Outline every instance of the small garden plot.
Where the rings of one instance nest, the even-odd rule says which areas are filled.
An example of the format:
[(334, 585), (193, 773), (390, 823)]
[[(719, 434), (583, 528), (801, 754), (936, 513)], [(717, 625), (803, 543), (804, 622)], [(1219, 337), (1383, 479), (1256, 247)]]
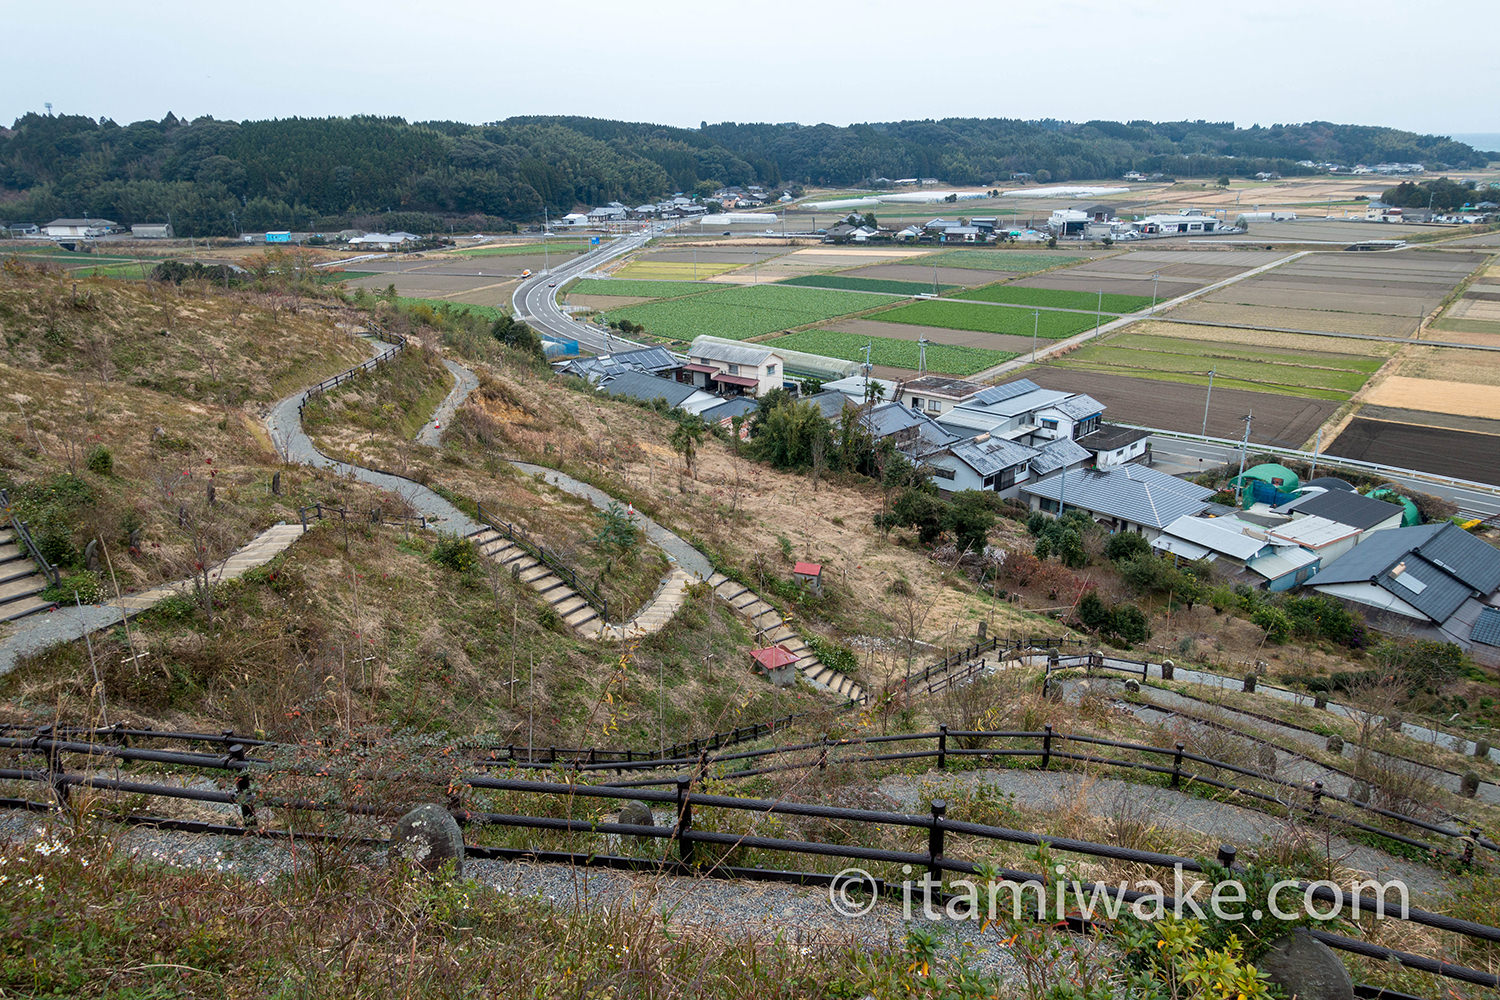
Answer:
[(881, 301), (861, 293), (763, 284), (729, 287), (719, 291), (634, 306), (611, 311), (608, 320), (628, 320), (640, 325), (653, 336), (687, 342), (701, 334), (737, 339), (747, 339), (778, 331), (809, 325), (839, 316), (867, 310)]
[(1095, 317), (1086, 314), (1042, 310), (1038, 316), (1031, 310), (945, 300), (928, 300), (897, 307), (873, 316), (881, 321), (969, 330), (1017, 336), (1037, 336), (1044, 339), (1062, 339), (1095, 326)]
[(966, 268), (1021, 273), (1031, 273), (1081, 262), (1091, 258), (1061, 254), (1000, 250), (976, 250), (957, 249), (940, 252), (922, 259), (921, 263), (943, 267)]
[(1072, 353), (1056, 362), (1059, 367), (1123, 374), (1157, 380), (1206, 385), (1213, 369), (1215, 387), (1236, 388), (1318, 399), (1345, 400), (1356, 393), (1384, 360), (1341, 354), (1265, 350), (1240, 344), (1209, 341), (1180, 341), (1165, 337), (1125, 336)]
[(713, 284), (684, 281), (664, 281), (613, 279), (596, 279), (584, 278), (567, 285), (565, 290), (568, 295), (586, 295), (624, 297), (643, 299), (667, 299), (715, 290), (721, 287)]
[[(806, 352), (849, 361), (864, 361), (866, 344), (871, 347), (870, 363), (879, 366), (917, 370), (920, 353), (917, 342), (890, 338), (872, 337), (827, 330), (812, 330), (779, 337), (765, 343), (770, 347)], [(928, 344), (925, 352), (928, 371), (959, 376), (968, 376), (1017, 357), (1015, 353), (971, 347), (937, 344)]]
[(998, 284), (956, 293), (953, 298), (981, 301), (1091, 311), (1098, 309), (1107, 314), (1114, 315), (1139, 311), (1149, 307), (1152, 301), (1148, 296), (1090, 293), (1083, 291), (1046, 288), (1022, 287), (1005, 284)]
[(617, 279), (691, 281), (710, 278), (735, 270), (742, 265), (734, 262), (693, 261), (634, 260), (626, 263), (613, 273)]
[[(906, 295), (914, 295), (934, 292), (934, 286), (930, 283), (885, 279), (821, 274), (782, 279), (777, 283), (787, 285)], [(941, 284), (936, 289), (945, 292), (959, 286)]]

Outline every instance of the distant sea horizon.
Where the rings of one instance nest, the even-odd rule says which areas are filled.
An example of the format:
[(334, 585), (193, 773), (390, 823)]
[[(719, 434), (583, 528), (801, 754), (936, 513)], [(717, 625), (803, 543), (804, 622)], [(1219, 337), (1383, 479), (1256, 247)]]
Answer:
[(1449, 136), (1455, 141), (1467, 144), (1478, 150), (1489, 151), (1500, 150), (1500, 132), (1482, 132), (1480, 133), (1453, 133)]

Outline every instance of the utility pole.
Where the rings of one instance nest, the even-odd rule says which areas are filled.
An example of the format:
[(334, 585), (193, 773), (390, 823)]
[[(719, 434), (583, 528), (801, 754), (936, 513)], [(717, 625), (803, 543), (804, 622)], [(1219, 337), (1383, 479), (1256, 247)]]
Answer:
[(1210, 374), (1207, 396), (1206, 396), (1202, 430), (1202, 436), (1206, 437), (1206, 428), (1209, 412), (1209, 408), (1214, 377), (1216, 372), (1216, 368), (1212, 368)]
[(1039, 309), (1034, 309), (1034, 324), (1033, 349), (1031, 361), (1034, 365), (1037, 361), (1038, 345), (1037, 345), (1039, 326)]
[(1151, 315), (1154, 315), (1157, 302), (1157, 292), (1160, 272), (1153, 274), (1153, 293), (1151, 310), (1150, 311)]
[(1242, 443), (1239, 470), (1239, 474), (1236, 479), (1236, 505), (1238, 506), (1242, 498), (1243, 486), (1243, 477), (1245, 466), (1248, 441), (1253, 415), (1253, 411), (1244, 417), (1245, 426)]
[(1095, 333), (1096, 339), (1099, 334), (1102, 316), (1102, 287), (1098, 293), (1098, 299), (1096, 305), (1096, 329)]
[(917, 342), (919, 350), (919, 373), (926, 373), (926, 347), (929, 342), (923, 335)]
[(1317, 464), (1321, 448), (1321, 442), (1323, 434), (1323, 429), (1320, 425), (1318, 431), (1309, 475), (1309, 479), (1315, 478)]
[(548, 234), (550, 227), (550, 222), (546, 206), (544, 206), (544, 227), (543, 236), (544, 258), (544, 274), (550, 273), (550, 258), (548, 244)]

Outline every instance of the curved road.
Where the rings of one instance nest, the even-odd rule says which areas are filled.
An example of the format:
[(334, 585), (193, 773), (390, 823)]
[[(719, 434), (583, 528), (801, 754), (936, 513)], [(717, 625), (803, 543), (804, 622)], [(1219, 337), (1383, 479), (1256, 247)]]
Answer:
[(523, 281), (512, 296), (513, 314), (546, 335), (563, 340), (576, 340), (583, 349), (597, 353), (606, 353), (621, 348), (636, 348), (648, 346), (604, 332), (599, 328), (574, 321), (556, 303), (556, 286), (597, 268), (611, 259), (641, 249), (660, 231), (662, 227), (653, 227), (643, 232), (619, 237), (591, 252), (552, 269), (549, 273), (536, 275)]

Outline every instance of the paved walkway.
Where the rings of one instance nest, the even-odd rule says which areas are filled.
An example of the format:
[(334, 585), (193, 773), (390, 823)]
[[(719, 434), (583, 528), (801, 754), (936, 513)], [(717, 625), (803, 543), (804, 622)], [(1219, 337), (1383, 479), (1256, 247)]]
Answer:
[[(188, 578), (98, 605), (67, 607), (25, 619), (15, 632), (0, 644), (0, 677), (10, 672), (20, 657), (33, 654), (57, 643), (79, 639), (86, 634), (110, 626), (150, 608), (171, 596), (194, 593), (197, 581)], [(290, 546), (305, 530), (300, 524), (279, 524), (266, 530), (246, 545), (233, 553), (210, 573), (211, 582), (216, 583), (237, 578), (249, 569), (266, 563)]]
[(416, 438), (417, 443), (437, 448), (441, 442), (441, 428), (451, 422), (457, 410), (478, 385), (478, 378), (473, 371), (453, 361), (444, 359), (443, 364), (455, 378), (455, 386), (434, 412), (433, 418), (421, 429)]

